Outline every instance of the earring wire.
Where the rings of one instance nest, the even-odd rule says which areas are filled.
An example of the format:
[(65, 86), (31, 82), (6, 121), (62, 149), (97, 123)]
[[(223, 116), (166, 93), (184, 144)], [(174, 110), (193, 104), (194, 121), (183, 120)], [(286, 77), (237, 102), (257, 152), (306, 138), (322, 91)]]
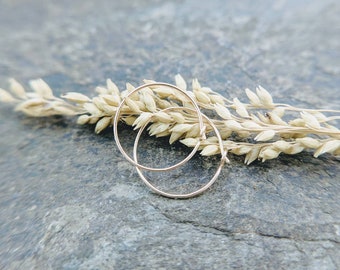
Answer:
[[(189, 99), (193, 106), (197, 114), (198, 118), (201, 139), (205, 139), (205, 127), (203, 122), (203, 118), (200, 110), (195, 100), (185, 91), (181, 89), (176, 86), (170, 84), (157, 82), (155, 83), (151, 83), (140, 86), (128, 93), (126, 97), (122, 101), (117, 109), (116, 113), (114, 118), (113, 127), (114, 138), (118, 148), (125, 158), (131, 163), (135, 166), (141, 169), (152, 171), (166, 171), (174, 169), (183, 164), (192, 158), (197, 151), (200, 144), (200, 139), (189, 155), (185, 159), (178, 163), (168, 167), (164, 168), (154, 168), (142, 165), (137, 162), (128, 155), (122, 146), (119, 139), (118, 130), (118, 122), (119, 122), (122, 109), (125, 104), (127, 98), (143, 89), (150, 87), (154, 87), (161, 86), (171, 88), (182, 93)], [(186, 111), (190, 109), (185, 107)], [(148, 124), (151, 120), (151, 117), (148, 122)]]
[[(223, 141), (217, 128), (213, 122), (209, 118), (203, 114), (201, 114), (202, 116), (208, 123), (213, 129), (217, 137), (219, 142), (219, 146), (221, 154), (221, 160), (219, 165), (215, 173), (211, 179), (203, 186), (195, 191), (183, 194), (179, 194), (166, 192), (161, 190), (153, 185), (143, 174), (139, 166), (136, 166), (136, 169), (140, 177), (147, 186), (156, 193), (163, 196), (170, 198), (175, 198), (184, 199), (193, 197), (198, 195), (202, 193), (208, 189), (216, 180), (220, 173), (223, 166), (225, 162), (229, 162), (227, 156), (227, 152), (223, 146)], [(138, 164), (138, 159), (137, 155), (138, 143), (140, 139), (142, 133), (145, 128), (150, 120), (149, 120), (140, 128), (135, 140), (133, 152), (134, 161)], [(194, 111), (194, 110), (186, 108), (180, 107), (172, 107), (161, 110), (164, 112), (172, 110), (184, 109)], [(179, 167), (185, 163), (184, 160), (176, 164), (175, 168)]]

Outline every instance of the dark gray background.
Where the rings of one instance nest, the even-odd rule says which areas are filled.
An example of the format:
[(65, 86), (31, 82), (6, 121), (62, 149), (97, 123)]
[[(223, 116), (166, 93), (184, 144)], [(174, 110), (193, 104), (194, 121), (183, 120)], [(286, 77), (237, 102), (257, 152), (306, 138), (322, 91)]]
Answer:
[[(338, 269), (340, 265), (340, 197), (339, 160), (329, 155), (314, 159), (310, 152), (291, 156), (281, 156), (276, 160), (244, 166), (242, 157), (231, 157), (231, 164), (224, 168), (216, 184), (200, 197), (188, 200), (171, 200), (154, 195), (143, 185), (132, 167), (118, 152), (110, 130), (101, 135), (95, 135), (92, 127), (78, 127), (72, 118), (31, 119), (12, 111), (11, 106), (0, 104), (0, 268), (7, 269), (289, 269)], [(41, 77), (48, 82), (58, 95), (71, 90), (93, 95), (93, 88), (111, 77), (122, 89), (127, 81), (137, 85), (144, 77), (172, 83), (174, 74), (180, 73), (187, 79), (198, 77), (202, 84), (210, 87), (228, 97), (244, 97), (244, 87), (252, 88), (260, 83), (272, 93), (275, 100), (305, 107), (339, 109), (340, 60), (340, 3), (334, 0), (314, 1), (293, 0), (265, 1), (123, 1), (52, 1), (0, 0), (0, 87), (5, 88), (9, 77), (14, 77), (26, 85), (29, 79)], [(186, 150), (178, 146), (173, 151), (164, 143), (167, 157), (175, 157)], [(156, 143), (153, 139), (145, 141), (145, 155), (152, 153)], [(208, 167), (216, 163), (217, 159), (208, 159), (204, 164)], [(156, 159), (165, 158), (161, 151), (154, 153)], [(199, 173), (192, 169), (192, 180), (196, 180)], [(197, 157), (190, 164), (199, 164), (201, 158)]]

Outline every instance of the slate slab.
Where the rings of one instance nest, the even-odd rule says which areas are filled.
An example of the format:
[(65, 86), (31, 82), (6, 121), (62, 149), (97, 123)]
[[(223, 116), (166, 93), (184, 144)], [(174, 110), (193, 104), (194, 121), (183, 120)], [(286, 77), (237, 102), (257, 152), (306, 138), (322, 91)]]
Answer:
[[(245, 166), (241, 157), (231, 157), (231, 164), (224, 168), (216, 184), (201, 196), (188, 200), (171, 200), (154, 195), (141, 182), (134, 169), (119, 153), (110, 130), (95, 136), (92, 127), (78, 127), (73, 118), (53, 118), (33, 119), (12, 112), (12, 107), (0, 104), (0, 265), (2, 269), (316, 269), (340, 269), (340, 193), (339, 160), (329, 155), (314, 159), (310, 153), (302, 153), (295, 156), (281, 156), (276, 160)], [(1, 0), (0, 8), (0, 86), (4, 88), (9, 77), (14, 77), (25, 84), (30, 79), (41, 77), (59, 94), (69, 91), (78, 91), (92, 96), (94, 87), (110, 78), (122, 88), (127, 81), (137, 85), (145, 78), (168, 82), (179, 72), (189, 80), (195, 76), (204, 84), (229, 97), (242, 97), (244, 88), (252, 88), (259, 83), (268, 89), (276, 100), (304, 107), (339, 109), (340, 60), (340, 4), (335, 0), (315, 1), (294, 0), (280, 1), (116, 1), (41, 1)], [(173, 160), (186, 154), (187, 149), (144, 137), (142, 145), (144, 157)], [(216, 164), (216, 159), (195, 158), (188, 167), (177, 173), (177, 177), (185, 173), (189, 181), (198, 180), (200, 166), (207, 168)], [(122, 135), (127, 138), (131, 131), (123, 127)]]

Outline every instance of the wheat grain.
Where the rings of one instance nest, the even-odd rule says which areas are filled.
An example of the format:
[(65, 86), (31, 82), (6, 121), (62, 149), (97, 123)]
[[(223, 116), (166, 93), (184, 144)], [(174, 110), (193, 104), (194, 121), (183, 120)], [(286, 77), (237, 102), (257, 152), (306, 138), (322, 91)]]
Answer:
[(303, 146), (307, 148), (315, 149), (319, 147), (322, 143), (318, 140), (310, 137), (305, 137), (301, 138), (298, 138), (295, 140)]
[(259, 158), (260, 149), (261, 149), (260, 147), (255, 145), (246, 155), (245, 158), (244, 163), (248, 165), (251, 164), (251, 163)]
[(112, 124), (112, 117), (104, 117), (100, 119), (96, 124), (95, 129), (95, 133), (99, 133), (106, 128), (111, 124)]
[(261, 107), (261, 103), (262, 104), (259, 98), (254, 92), (247, 88), (245, 90), (246, 94), (249, 99), (251, 104), (256, 107)]
[[(218, 144), (211, 144), (213, 145), (208, 145), (203, 148), (201, 152), (201, 155), (204, 156), (208, 156), (215, 155), (220, 153), (220, 150)], [(215, 143), (217, 143), (216, 141)]]
[(77, 103), (83, 103), (88, 102), (91, 100), (88, 97), (80, 93), (74, 92), (68, 92), (67, 94), (60, 96), (63, 98), (69, 101)]
[(331, 140), (326, 142), (318, 148), (317, 149), (314, 153), (314, 157), (317, 157), (321, 155), (322, 154), (327, 153), (331, 153), (337, 151), (340, 147), (340, 140)]
[(224, 106), (218, 103), (216, 104), (214, 104), (214, 108), (217, 114), (222, 118), (226, 120), (231, 119), (231, 115), (229, 110)]
[(107, 79), (106, 84), (107, 82), (107, 85), (108, 93), (113, 94), (115, 96), (119, 96), (120, 94), (120, 92), (118, 88), (115, 83), (113, 83), (111, 79)]
[(52, 99), (54, 98), (52, 90), (48, 85), (48, 84), (41, 79), (36, 79), (38, 80), (31, 80), (29, 83), (32, 89), (40, 96), (47, 99)]
[(267, 108), (273, 108), (274, 106), (272, 97), (268, 91), (261, 86), (260, 85), (256, 88), (256, 92), (257, 94), (259, 99), (263, 105)]
[(6, 103), (15, 103), (19, 101), (16, 99), (9, 93), (5, 90), (0, 88), (0, 101)]
[(149, 120), (153, 114), (148, 112), (142, 112), (136, 119), (132, 125), (136, 131), (136, 129), (138, 129), (146, 124)]
[(181, 75), (179, 74), (178, 73), (175, 77), (176, 86), (183, 90), (187, 90), (187, 85), (185, 81)]
[(255, 138), (255, 140), (260, 142), (267, 141), (271, 140), (275, 135), (277, 133), (273, 130), (267, 130), (260, 132)]
[(17, 98), (22, 99), (27, 99), (26, 93), (24, 87), (18, 82), (15, 79), (11, 78), (10, 80), (9, 78), (10, 87), (9, 85), (10, 90)]
[(199, 90), (195, 89), (193, 90), (196, 100), (197, 98), (197, 101), (204, 104), (208, 104), (210, 103), (210, 99), (208, 95), (205, 93)]
[(235, 98), (233, 99), (234, 105), (231, 107), (234, 107), (236, 109), (236, 113), (240, 115), (240, 116), (244, 118), (248, 118), (249, 116), (248, 112), (247, 111), (246, 106), (237, 99), (239, 98)]

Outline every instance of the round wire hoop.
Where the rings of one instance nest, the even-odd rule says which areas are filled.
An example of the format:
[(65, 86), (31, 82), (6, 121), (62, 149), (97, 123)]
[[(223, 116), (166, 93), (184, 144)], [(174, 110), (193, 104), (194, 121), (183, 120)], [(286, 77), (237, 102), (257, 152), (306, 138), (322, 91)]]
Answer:
[[(208, 189), (216, 180), (220, 173), (223, 166), (225, 162), (229, 162), (227, 156), (227, 151), (224, 150), (223, 143), (222, 139), (218, 130), (214, 123), (206, 116), (203, 113), (202, 116), (208, 123), (213, 129), (217, 137), (219, 142), (219, 146), (221, 153), (221, 160), (219, 165), (215, 173), (211, 179), (204, 185), (200, 188), (192, 192), (181, 194), (171, 193), (163, 191), (153, 185), (144, 175), (141, 170), (139, 166), (136, 166), (136, 169), (140, 177), (147, 186), (156, 193), (165, 197), (176, 199), (184, 199), (193, 197), (198, 195), (202, 193)], [(134, 161), (138, 164), (138, 159), (137, 155), (138, 143), (140, 139), (142, 133), (146, 126), (147, 126), (148, 122), (147, 122), (140, 128), (135, 140), (133, 152)], [(180, 107), (169, 107), (161, 111), (165, 111), (177, 109), (184, 109)], [(176, 168), (184, 164), (183, 161), (177, 164)], [(188, 110), (195, 111), (190, 109)]]
[[(142, 85), (127, 94), (127, 95), (122, 101), (117, 109), (114, 119), (113, 126), (114, 139), (118, 148), (124, 157), (131, 163), (138, 168), (151, 171), (166, 171), (174, 169), (182, 165), (191, 159), (197, 151), (200, 145), (200, 141), (199, 139), (196, 145), (188, 156), (183, 160), (178, 163), (165, 168), (155, 168), (142, 165), (137, 162), (128, 155), (122, 146), (119, 139), (118, 130), (118, 124), (123, 106), (124, 106), (126, 99), (135, 93), (140, 91), (145, 88), (149, 87), (162, 86), (168, 87), (178, 91), (185, 95), (190, 101), (194, 108), (194, 110), (189, 108), (183, 107), (177, 107), (187, 110), (191, 110), (196, 112), (198, 119), (200, 131), (200, 135), (201, 139), (205, 139), (205, 127), (203, 122), (203, 118), (200, 110), (195, 100), (185, 91), (181, 89), (176, 86), (170, 84), (157, 82), (155, 83), (151, 83)], [(148, 123), (151, 121), (152, 117), (146, 122)], [(145, 124), (144, 126), (143, 130), (145, 128)]]

